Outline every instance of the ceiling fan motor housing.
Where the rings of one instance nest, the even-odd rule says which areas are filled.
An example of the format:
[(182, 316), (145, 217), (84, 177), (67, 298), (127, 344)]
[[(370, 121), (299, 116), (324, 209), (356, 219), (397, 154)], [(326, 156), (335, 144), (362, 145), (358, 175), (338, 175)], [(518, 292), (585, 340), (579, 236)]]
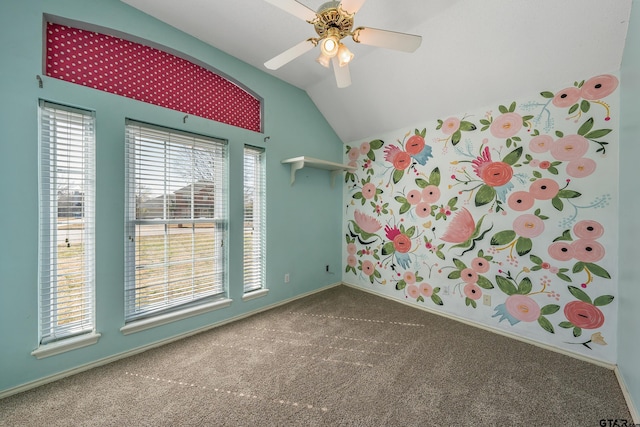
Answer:
[[(324, 38), (331, 33), (337, 33), (338, 38), (341, 39), (351, 34), (351, 31), (353, 27), (354, 14), (349, 14), (340, 7), (340, 1), (329, 1), (320, 6), (316, 15), (316, 19), (312, 23), (316, 31), (320, 38)], [(332, 28), (336, 29), (330, 31)]]

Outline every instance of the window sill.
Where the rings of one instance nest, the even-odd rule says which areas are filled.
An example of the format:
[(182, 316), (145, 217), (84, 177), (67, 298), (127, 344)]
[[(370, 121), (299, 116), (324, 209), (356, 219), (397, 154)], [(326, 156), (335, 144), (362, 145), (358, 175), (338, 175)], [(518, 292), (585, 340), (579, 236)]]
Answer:
[(93, 332), (93, 333), (86, 334), (42, 345), (32, 352), (31, 354), (38, 359), (40, 359), (52, 356), (76, 349), (95, 344), (101, 336), (101, 334)]
[(148, 318), (131, 322), (122, 327), (120, 330), (124, 335), (127, 335), (173, 322), (191, 317), (211, 311), (231, 306), (232, 300), (227, 298), (204, 304)]
[(244, 301), (248, 301), (257, 298), (267, 295), (269, 291), (268, 289), (259, 289), (254, 291), (248, 292), (242, 296), (242, 300)]

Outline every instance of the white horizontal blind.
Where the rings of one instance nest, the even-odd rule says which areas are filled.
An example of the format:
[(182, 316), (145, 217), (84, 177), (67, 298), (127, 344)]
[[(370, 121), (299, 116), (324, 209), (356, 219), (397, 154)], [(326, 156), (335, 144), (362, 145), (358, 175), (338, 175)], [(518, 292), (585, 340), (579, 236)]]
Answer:
[(95, 118), (92, 112), (40, 101), (40, 226), (39, 230), (40, 252), (39, 278), (40, 282), (40, 340), (42, 344), (93, 331), (95, 325), (94, 300), (95, 184)]
[(265, 238), (266, 234), (265, 223), (266, 201), (266, 180), (264, 150), (259, 148), (245, 146), (244, 151), (244, 255), (243, 259), (244, 269), (244, 293), (260, 289), (265, 287), (265, 267), (266, 245)]
[(125, 245), (125, 306), (127, 321), (154, 315), (199, 302), (203, 299), (224, 294), (226, 279), (227, 187), (227, 144), (223, 141), (127, 120), (126, 129), (126, 183), (127, 187)]

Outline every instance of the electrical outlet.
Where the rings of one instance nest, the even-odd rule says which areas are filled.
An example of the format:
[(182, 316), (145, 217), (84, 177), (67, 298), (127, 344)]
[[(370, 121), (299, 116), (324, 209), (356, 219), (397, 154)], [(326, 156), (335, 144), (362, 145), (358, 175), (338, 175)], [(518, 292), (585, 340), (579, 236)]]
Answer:
[(483, 304), (489, 306), (491, 305), (491, 296), (486, 294), (484, 295), (483, 296)]
[(330, 270), (330, 266), (328, 265), (326, 265), (325, 270), (327, 272), (331, 271)]
[(290, 277), (289, 273), (286, 273), (284, 277), (284, 281), (285, 283), (289, 283), (290, 281)]

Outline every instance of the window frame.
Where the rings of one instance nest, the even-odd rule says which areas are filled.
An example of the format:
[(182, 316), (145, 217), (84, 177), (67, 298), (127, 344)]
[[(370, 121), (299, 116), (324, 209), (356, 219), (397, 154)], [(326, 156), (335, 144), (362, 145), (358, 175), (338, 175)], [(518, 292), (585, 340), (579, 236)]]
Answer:
[[(267, 292), (266, 277), (266, 154), (266, 149), (245, 144), (243, 152), (243, 282), (243, 294), (246, 298), (260, 296)], [(253, 236), (258, 236), (258, 247), (253, 249), (250, 254), (247, 252), (248, 238), (247, 233), (250, 228)], [(248, 210), (247, 195), (249, 189), (253, 190), (252, 210)], [(251, 222), (251, 227), (246, 226), (247, 222)]]

